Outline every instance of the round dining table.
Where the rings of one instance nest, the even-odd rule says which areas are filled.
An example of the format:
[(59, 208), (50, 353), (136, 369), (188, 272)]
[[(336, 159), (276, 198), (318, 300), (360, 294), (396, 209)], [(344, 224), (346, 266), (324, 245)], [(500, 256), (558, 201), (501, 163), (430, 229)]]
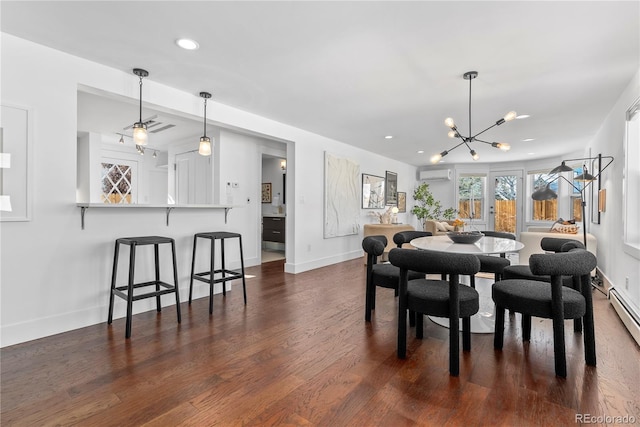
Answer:
[[(516, 240), (485, 236), (476, 242), (471, 244), (455, 243), (445, 235), (416, 238), (409, 243), (419, 250), (462, 254), (489, 255), (518, 252), (524, 247), (523, 243)], [(493, 333), (495, 325), (494, 304), (491, 295), (491, 289), (494, 279), (486, 280), (476, 280), (476, 289), (479, 295), (480, 308), (478, 312), (471, 317), (471, 333)], [(433, 322), (445, 327), (449, 326), (448, 318), (428, 316)]]

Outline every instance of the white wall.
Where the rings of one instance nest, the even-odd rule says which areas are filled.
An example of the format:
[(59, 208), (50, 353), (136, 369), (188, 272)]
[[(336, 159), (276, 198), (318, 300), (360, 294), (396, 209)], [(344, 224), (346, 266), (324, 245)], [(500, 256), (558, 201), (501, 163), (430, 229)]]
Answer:
[[(160, 234), (175, 238), (178, 251), (179, 280), (183, 301), (188, 295), (187, 291), (193, 233), (205, 230), (228, 230), (243, 233), (246, 264), (256, 263), (259, 248), (260, 178), (258, 171), (263, 149), (252, 137), (222, 131), (216, 146), (215, 168), (219, 172), (213, 199), (225, 203), (227, 182), (239, 182), (239, 187), (233, 195), (235, 208), (230, 211), (227, 225), (222, 210), (176, 210), (171, 213), (170, 226), (165, 225), (165, 212), (151, 209), (88, 209), (86, 216), (86, 230), (80, 230), (80, 210), (76, 205), (77, 93), (79, 84), (137, 100), (138, 82), (129, 72), (113, 69), (2, 33), (1, 44), (2, 102), (32, 108), (33, 156), (33, 213), (31, 222), (0, 222), (1, 346), (8, 345), (106, 321), (109, 286), (114, 240), (123, 236)], [(399, 191), (407, 191), (408, 211), (412, 205), (410, 194), (414, 185), (416, 168), (315, 134), (210, 101), (208, 111), (223, 127), (246, 130), (256, 135), (266, 135), (287, 144), (287, 271), (294, 273), (361, 256), (361, 235), (322, 239), (324, 151), (358, 161), (362, 172), (384, 176), (385, 169), (398, 172)], [(201, 101), (197, 94), (186, 93), (154, 82), (152, 78), (144, 84), (144, 100), (156, 107), (201, 118)], [(134, 303), (135, 312), (152, 309), (152, 300)], [(116, 301), (116, 318), (124, 315), (124, 302)], [(163, 276), (169, 273), (169, 257), (163, 253)], [(415, 222), (413, 215), (400, 213), (399, 222)], [(362, 223), (373, 222), (367, 211), (362, 210)], [(197, 263), (205, 262), (207, 254), (201, 250)], [(206, 295), (206, 285), (197, 289), (197, 296)], [(141, 276), (152, 270), (139, 267)], [(173, 298), (167, 297), (163, 303), (170, 305)]]
[[(608, 278), (625, 300), (632, 305), (636, 312), (640, 314), (640, 261), (625, 252), (623, 244), (623, 185), (625, 122), (625, 112), (637, 98), (640, 93), (640, 70), (629, 83), (593, 139), (586, 148), (585, 155), (590, 151), (592, 156), (599, 154), (613, 156), (615, 159), (613, 164), (603, 173), (602, 188), (606, 190), (606, 212), (601, 213), (601, 224), (592, 224), (590, 232), (598, 238), (598, 266)], [(625, 278), (629, 278), (629, 288), (625, 288)], [(640, 159), (629, 159), (640, 163)]]

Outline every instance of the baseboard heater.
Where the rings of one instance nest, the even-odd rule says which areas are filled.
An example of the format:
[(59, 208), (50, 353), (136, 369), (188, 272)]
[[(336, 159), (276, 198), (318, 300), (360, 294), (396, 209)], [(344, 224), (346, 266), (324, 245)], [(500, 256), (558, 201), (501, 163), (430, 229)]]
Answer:
[(640, 344), (640, 317), (636, 311), (622, 298), (615, 288), (611, 288), (609, 292), (610, 300), (611, 304), (624, 324), (627, 329), (636, 341), (639, 346)]

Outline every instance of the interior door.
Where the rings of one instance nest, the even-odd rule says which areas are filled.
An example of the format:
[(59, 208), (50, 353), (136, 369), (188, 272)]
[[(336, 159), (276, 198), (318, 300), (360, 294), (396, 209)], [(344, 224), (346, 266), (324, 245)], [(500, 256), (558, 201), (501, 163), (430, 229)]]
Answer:
[(176, 202), (179, 204), (212, 204), (211, 170), (210, 157), (201, 156), (194, 151), (184, 153), (176, 154), (176, 171), (175, 175), (176, 183)]
[(516, 234), (521, 230), (523, 213), (523, 202), (522, 198), (524, 193), (523, 180), (523, 170), (511, 170), (509, 171), (491, 172), (489, 181), (490, 193), (494, 196), (489, 199), (489, 219), (488, 228), (495, 231), (506, 232)]

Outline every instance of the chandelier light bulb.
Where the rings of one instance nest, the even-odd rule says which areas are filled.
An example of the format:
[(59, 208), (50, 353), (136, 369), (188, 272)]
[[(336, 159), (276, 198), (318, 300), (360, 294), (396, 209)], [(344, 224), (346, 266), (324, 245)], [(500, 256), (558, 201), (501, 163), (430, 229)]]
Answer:
[(433, 156), (432, 156), (430, 160), (432, 164), (438, 163), (442, 158), (448, 154), (448, 150), (447, 152), (446, 150), (442, 152)]
[(517, 117), (517, 113), (514, 111), (510, 111), (503, 117), (505, 121), (510, 121), (516, 118)]
[(448, 127), (453, 129), (455, 127), (455, 123), (453, 119), (449, 117), (445, 119), (444, 124)]
[(479, 159), (479, 156), (476, 151), (472, 149), (471, 151), (470, 149), (470, 153), (471, 155), (473, 160), (476, 161)]
[(448, 135), (449, 138), (455, 138), (457, 136), (457, 132), (453, 130), (450, 130), (447, 135)]
[(497, 148), (501, 150), (506, 151), (510, 150), (511, 146), (507, 143), (502, 143), (494, 142), (490, 144), (492, 147)]

